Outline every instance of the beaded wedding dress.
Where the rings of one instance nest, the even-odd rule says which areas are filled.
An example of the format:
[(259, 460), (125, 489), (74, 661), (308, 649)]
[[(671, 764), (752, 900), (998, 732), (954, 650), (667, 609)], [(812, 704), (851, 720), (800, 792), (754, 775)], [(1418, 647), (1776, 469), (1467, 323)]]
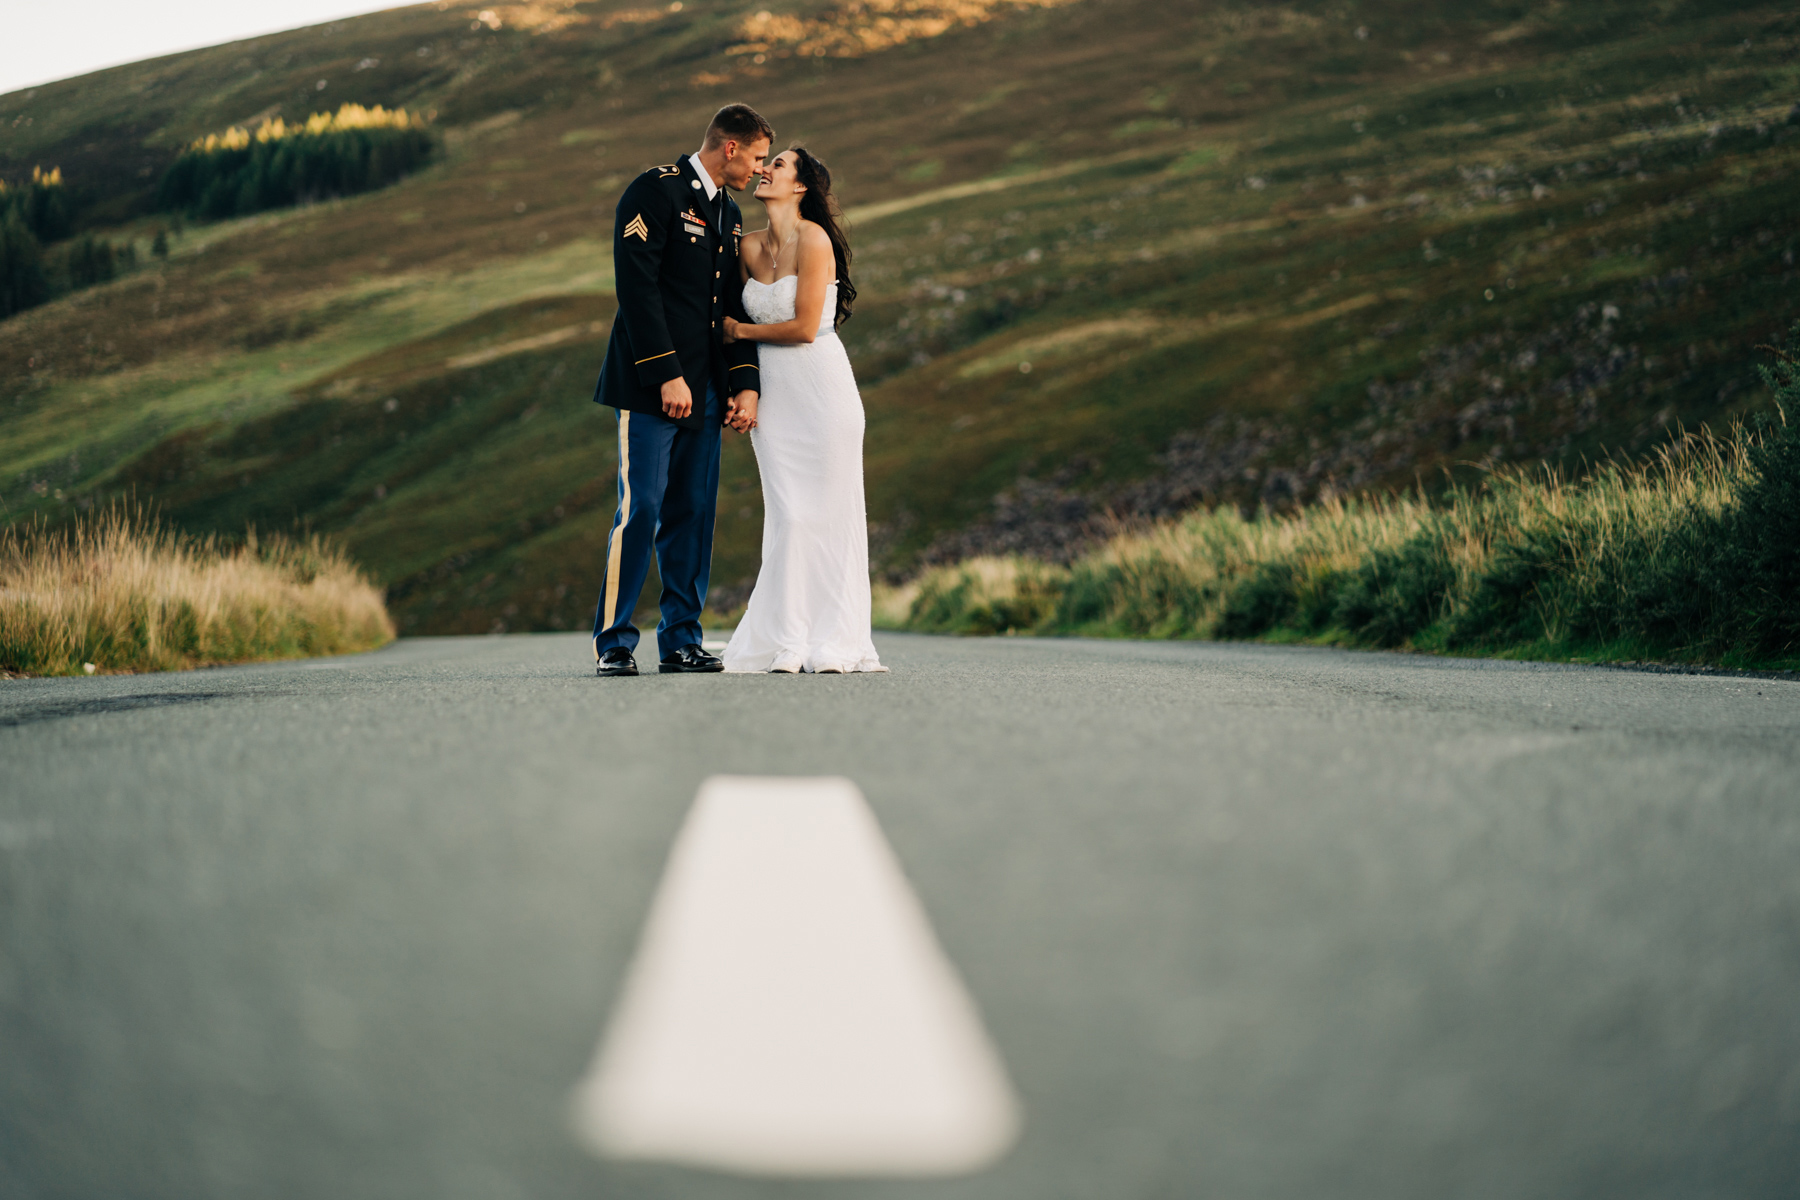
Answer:
[[(833, 327), (837, 284), (828, 285), (819, 333), (810, 345), (759, 345), (761, 389), (757, 428), (750, 434), (761, 477), (765, 518), (760, 571), (743, 617), (722, 655), (728, 672), (884, 672), (871, 639), (871, 601), (862, 459), (864, 413), (848, 356)], [(776, 324), (794, 319), (798, 276), (787, 276), (767, 285), (751, 278), (744, 286), (744, 308), (754, 324)]]

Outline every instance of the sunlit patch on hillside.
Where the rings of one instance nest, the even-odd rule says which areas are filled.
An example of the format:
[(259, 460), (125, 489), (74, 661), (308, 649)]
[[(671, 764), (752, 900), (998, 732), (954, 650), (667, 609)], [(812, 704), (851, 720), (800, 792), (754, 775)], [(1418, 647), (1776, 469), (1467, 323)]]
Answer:
[(670, 7), (664, 8), (637, 8), (624, 10), (595, 18), (601, 28), (610, 29), (619, 25), (645, 24), (661, 20), (672, 12), (680, 12), (681, 5), (677, 3)]
[(1090, 353), (1112, 343), (1147, 338), (1159, 330), (1159, 322), (1142, 314), (1129, 314), (1124, 317), (1083, 322), (1063, 327), (1051, 333), (1018, 341), (1000, 353), (983, 356), (962, 367), (958, 372), (959, 379), (975, 379), (1005, 371), (1022, 369), (1028, 374), (1034, 361), (1051, 359), (1077, 353)]
[(472, 30), (479, 26), (494, 31), (509, 29), (526, 31), (536, 35), (556, 33), (576, 26), (587, 25), (609, 30), (617, 26), (653, 23), (682, 10), (680, 2), (654, 7), (631, 8), (604, 14), (589, 15), (576, 10), (587, 0), (520, 0), (514, 3), (499, 3), (467, 11)]
[(858, 57), (920, 39), (933, 38), (958, 27), (973, 27), (1005, 15), (1031, 9), (1063, 7), (1077, 0), (853, 0), (817, 16), (776, 14), (764, 9), (745, 19), (737, 29), (743, 41), (726, 50), (731, 55), (756, 55), (832, 57)]
[(518, 339), (447, 359), (445, 365), (447, 369), (462, 370), (482, 365), (510, 356), (547, 348), (582, 336), (595, 337), (606, 332), (607, 326), (598, 320), (583, 324), (565, 326), (545, 333)]
[(501, 4), (469, 10), (468, 15), (473, 27), (479, 25), (495, 31), (505, 28), (523, 29), (538, 34), (552, 33), (579, 24), (587, 24), (591, 18), (573, 11), (581, 0), (527, 0), (521, 3)]

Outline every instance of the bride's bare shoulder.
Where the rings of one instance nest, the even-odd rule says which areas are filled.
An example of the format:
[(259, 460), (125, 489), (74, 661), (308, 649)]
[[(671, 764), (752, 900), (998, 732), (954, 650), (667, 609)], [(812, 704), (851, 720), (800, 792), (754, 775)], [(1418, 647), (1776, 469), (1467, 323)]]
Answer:
[(807, 249), (816, 249), (823, 248), (830, 251), (830, 237), (822, 226), (810, 220), (802, 219), (799, 223), (798, 234), (801, 246)]

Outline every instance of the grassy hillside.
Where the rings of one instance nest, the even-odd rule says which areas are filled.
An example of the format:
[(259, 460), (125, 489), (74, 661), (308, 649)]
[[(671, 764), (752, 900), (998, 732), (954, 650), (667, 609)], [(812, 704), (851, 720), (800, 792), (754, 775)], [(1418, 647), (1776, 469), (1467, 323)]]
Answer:
[[(0, 323), (0, 494), (7, 518), (63, 518), (104, 497), (130, 492), (192, 530), (309, 527), (337, 534), (383, 583), (405, 633), (572, 628), (587, 622), (614, 489), (611, 423), (588, 400), (611, 315), (610, 207), (631, 173), (689, 150), (713, 107), (746, 98), (831, 161), (852, 214), (863, 298), (846, 334), (869, 407), (868, 474), (877, 563), (891, 573), (973, 552), (1070, 556), (1117, 524), (1212, 502), (1292, 504), (1330, 491), (1380, 489), (1541, 459), (1572, 469), (1605, 450), (1648, 453), (1681, 425), (1718, 424), (1768, 402), (1748, 352), (1800, 317), (1800, 19), (1778, 4), (1683, 3), (1170, 5), (1140, 0), (883, 2), (759, 11), (700, 0), (650, 8), (541, 0), (474, 10), (426, 5), (162, 59), (0, 98), (0, 175), (60, 165), (88, 226), (139, 244), (137, 272)], [(435, 165), (382, 193), (180, 231), (164, 264), (146, 253), (164, 218), (146, 212), (162, 167), (193, 137), (265, 117), (293, 119), (348, 101), (434, 111), (446, 152)], [(756, 565), (761, 509), (748, 444), (728, 437), (715, 580), (726, 607), (741, 597)]]

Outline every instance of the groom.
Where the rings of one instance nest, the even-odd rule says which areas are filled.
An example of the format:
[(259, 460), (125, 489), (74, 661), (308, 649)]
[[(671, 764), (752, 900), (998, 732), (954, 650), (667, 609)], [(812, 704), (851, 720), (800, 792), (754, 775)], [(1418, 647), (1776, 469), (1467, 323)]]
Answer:
[(702, 649), (700, 619), (708, 585), (719, 473), (721, 425), (744, 425), (738, 410), (753, 403), (760, 388), (755, 342), (723, 343), (724, 317), (743, 319), (738, 259), (741, 214), (725, 188), (742, 190), (761, 172), (774, 133), (768, 123), (748, 105), (733, 104), (714, 115), (700, 152), (641, 174), (626, 190), (616, 210), (614, 248), (616, 289), (619, 305), (593, 401), (617, 409), (619, 503), (610, 538), (593, 628), (598, 676), (635, 676), (638, 632), (631, 619), (654, 551), (662, 581), (657, 638), (661, 673), (717, 672), (724, 663)]

